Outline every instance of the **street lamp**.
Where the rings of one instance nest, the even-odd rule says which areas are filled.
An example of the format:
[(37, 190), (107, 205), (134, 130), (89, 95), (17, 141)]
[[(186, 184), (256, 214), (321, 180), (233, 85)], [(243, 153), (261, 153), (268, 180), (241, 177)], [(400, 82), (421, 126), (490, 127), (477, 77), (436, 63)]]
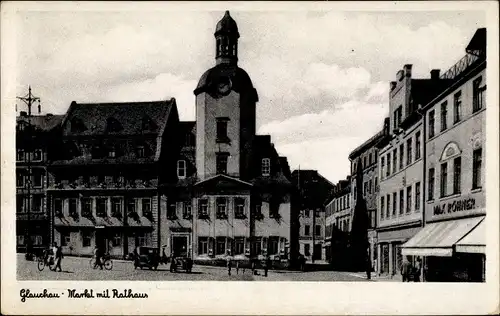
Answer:
[[(26, 240), (26, 259), (31, 258), (32, 256), (32, 251), (30, 234), (29, 230), (31, 223), (31, 216), (30, 218), (31, 210), (31, 187), (32, 183), (31, 176), (31, 156), (33, 152), (32, 144), (33, 138), (31, 120), (31, 108), (34, 102), (38, 102), (38, 113), (42, 112), (41, 111), (40, 97), (35, 97), (31, 92), (31, 86), (29, 86), (28, 93), (27, 95), (20, 97), (15, 97), (22, 101), (26, 104), (28, 109), (27, 118), (27, 128), (24, 129), (28, 140), (27, 149), (27, 161), (26, 159), (27, 167), (27, 206), (27, 224), (25, 228)], [(17, 109), (17, 103), (16, 105), (16, 111)]]

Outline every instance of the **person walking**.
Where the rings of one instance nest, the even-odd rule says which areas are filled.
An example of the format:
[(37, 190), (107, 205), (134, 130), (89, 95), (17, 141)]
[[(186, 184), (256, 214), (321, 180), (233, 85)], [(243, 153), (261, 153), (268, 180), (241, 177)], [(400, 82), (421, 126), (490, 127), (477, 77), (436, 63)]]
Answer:
[(420, 277), (422, 264), (421, 261), (422, 261), (421, 257), (418, 257), (416, 261), (416, 262), (415, 266), (413, 270), (413, 274), (414, 282), (420, 282)]
[(228, 256), (227, 261), (228, 275), (231, 276), (231, 272), (232, 264), (231, 258), (232, 257)]
[(98, 265), (102, 271), (103, 270), (102, 253), (99, 247), (97, 245), (94, 250), (94, 255), (96, 260), (94, 265), (94, 269), (97, 268)]
[(411, 264), (408, 258), (405, 258), (401, 266), (401, 270), (402, 280), (404, 282), (408, 282), (411, 280), (409, 279), (411, 272)]
[(61, 263), (63, 255), (62, 252), (62, 248), (57, 245), (57, 243), (54, 243), (53, 249), (53, 253), (55, 262), (55, 265), (53, 271), (55, 271), (62, 272)]
[(271, 264), (271, 261), (269, 256), (267, 256), (264, 262), (264, 276), (267, 277), (268, 275), (268, 271)]

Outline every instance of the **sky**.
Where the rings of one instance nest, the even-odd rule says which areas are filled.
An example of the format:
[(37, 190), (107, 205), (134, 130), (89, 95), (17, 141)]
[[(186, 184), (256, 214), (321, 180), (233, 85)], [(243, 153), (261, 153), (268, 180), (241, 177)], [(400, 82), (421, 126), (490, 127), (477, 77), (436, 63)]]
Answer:
[[(429, 78), (431, 69), (447, 70), (465, 54), (465, 47), (477, 28), (486, 26), (484, 11), (355, 12), (351, 11), (253, 11), (231, 10), (231, 15), (237, 22), (241, 36), (239, 42), (239, 66), (247, 71), (259, 95), (257, 107), (257, 134), (270, 134), (279, 154), (286, 156), (292, 169), (315, 169), (332, 182), (344, 179), (349, 171), (349, 153), (381, 129), (384, 117), (388, 116), (389, 81), (395, 80), (396, 72), (406, 64), (413, 64), (413, 77)], [(120, 11), (118, 6), (115, 11), (32, 11), (18, 12), (16, 25), (17, 95), (25, 95), (28, 84), (42, 101), (43, 113), (64, 114), (72, 102), (116, 102), (176, 99), (181, 120), (195, 120), (195, 98), (193, 92), (202, 73), (215, 65), (215, 40), (213, 35), (217, 21), (223, 16), (224, 11), (176, 11), (168, 10)]]

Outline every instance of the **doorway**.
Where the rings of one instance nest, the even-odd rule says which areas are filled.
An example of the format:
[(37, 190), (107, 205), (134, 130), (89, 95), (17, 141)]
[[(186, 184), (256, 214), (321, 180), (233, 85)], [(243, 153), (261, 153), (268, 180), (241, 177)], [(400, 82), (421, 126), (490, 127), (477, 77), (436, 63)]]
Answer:
[(99, 249), (105, 253), (109, 252), (108, 251), (108, 246), (107, 237), (105, 232), (104, 229), (100, 228), (101, 229), (96, 229), (95, 234), (95, 244)]
[(188, 255), (188, 236), (173, 236), (172, 239), (172, 252), (173, 256), (178, 257), (187, 257)]
[(322, 245), (320, 244), (315, 244), (314, 247), (314, 260), (322, 260)]

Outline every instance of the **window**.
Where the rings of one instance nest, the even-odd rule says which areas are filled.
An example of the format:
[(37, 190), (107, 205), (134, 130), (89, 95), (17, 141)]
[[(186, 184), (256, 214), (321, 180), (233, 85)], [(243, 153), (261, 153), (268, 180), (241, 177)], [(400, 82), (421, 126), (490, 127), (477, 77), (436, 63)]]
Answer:
[(458, 91), (454, 96), (454, 123), (456, 123), (460, 121), (461, 119), (461, 106), (462, 102), (461, 97), (461, 91)]
[(421, 146), (420, 131), (418, 131), (415, 136), (415, 148), (416, 152), (415, 153), (415, 159), (418, 160), (420, 158), (421, 154)]
[(174, 201), (170, 202), (169, 201), (167, 208), (167, 219), (172, 219), (170, 220), (177, 219), (177, 203)]
[(268, 158), (263, 158), (262, 161), (262, 176), (270, 176), (270, 159)]
[(434, 137), (435, 133), (435, 111), (433, 110), (429, 112), (428, 121), (428, 129), (429, 127), (428, 133), (428, 137), (430, 138)]
[(85, 247), (90, 247), (91, 245), (91, 232), (89, 231), (82, 231), (81, 234), (82, 242), (82, 246)]
[(309, 236), (310, 234), (310, 225), (305, 225), (304, 228), (304, 234), (305, 236)]
[(120, 247), (122, 245), (122, 241), (121, 234), (119, 233), (114, 233), (112, 237), (112, 243), (113, 247)]
[(411, 138), (407, 140), (407, 149), (406, 164), (409, 165), (412, 163), (412, 150), (413, 152), (412, 143), (412, 138)]
[(393, 206), (392, 215), (394, 216), (396, 215), (397, 203), (397, 192), (394, 192), (393, 195)]
[(363, 185), (363, 195), (366, 196), (367, 194), (367, 189), (368, 187), (367, 182), (364, 182)]
[(402, 105), (400, 105), (394, 112), (393, 122), (394, 128), (394, 129), (398, 128), (401, 123), (402, 119)]
[(482, 180), (481, 176), (482, 158), (482, 148), (480, 148), (473, 151), (473, 166), (472, 185), (472, 189), (477, 189), (482, 187), (481, 182)]
[(17, 152), (17, 156), (16, 160), (19, 161), (24, 161), (25, 159), (25, 151), (22, 149), (18, 149)]
[(227, 129), (228, 119), (226, 118), (217, 118), (216, 125), (216, 142), (220, 142), (225, 143), (229, 142), (229, 139), (227, 133)]
[(386, 176), (389, 176), (391, 171), (391, 153), (388, 153), (387, 156), (387, 163)]
[(16, 187), (20, 188), (24, 187), (24, 179), (25, 181), (24, 173), (20, 171), (16, 171)]
[(447, 177), (448, 175), (447, 170), (448, 166), (447, 163), (442, 163), (441, 166), (440, 188), (440, 195), (441, 197), (445, 197), (447, 194)]
[(306, 256), (310, 256), (310, 245), (308, 244), (304, 244), (304, 255)]
[(216, 242), (216, 255), (224, 255), (226, 252), (226, 238), (224, 237), (217, 237)]
[(404, 144), (401, 144), (399, 150), (399, 170), (402, 170), (404, 166)]
[(380, 209), (381, 219), (384, 219), (385, 215), (385, 198), (383, 195), (380, 199)]
[(459, 194), (461, 190), (461, 157), (458, 157), (454, 159), (453, 173), (453, 194)]
[(190, 147), (195, 146), (195, 136), (191, 133), (187, 133), (185, 136), (185, 142), (184, 146), (186, 147)]
[(177, 163), (177, 175), (179, 179), (184, 179), (186, 176), (186, 161), (184, 160), (178, 160)]
[(420, 209), (420, 182), (417, 182), (415, 185), (415, 212), (418, 212)]
[(399, 213), (400, 215), (404, 214), (404, 190), (400, 190), (399, 195)]
[(434, 194), (435, 176), (435, 170), (434, 168), (430, 168), (428, 174), (428, 182), (429, 180), (428, 187), (428, 200), (433, 200), (434, 198)]
[(134, 199), (129, 199), (127, 202), (127, 214), (132, 214), (133, 216), (136, 212), (136, 200)]
[(147, 237), (148, 237), (146, 233), (138, 233), (137, 235), (138, 241), (138, 245), (141, 246), (145, 246), (147, 243)]
[(122, 202), (121, 198), (112, 198), (112, 205), (111, 203), (112, 209), (112, 216), (117, 218), (121, 218), (122, 214)]
[(363, 168), (366, 168), (367, 166), (367, 159), (366, 155), (363, 159)]
[(183, 206), (183, 218), (186, 219), (191, 219), (192, 217), (192, 208), (191, 201), (187, 200), (188, 201), (184, 201)]
[(61, 199), (55, 199), (54, 202), (54, 210), (55, 216), (57, 216), (59, 217), (63, 215), (63, 204)]
[(407, 187), (406, 198), (406, 213), (410, 213), (412, 208), (412, 187), (410, 186)]
[[(304, 216), (306, 217), (310, 217), (310, 211), (311, 210), (307, 209), (305, 210), (304, 211)], [(338, 200), (336, 201), (337, 203), (337, 208), (338, 206)]]
[(368, 183), (368, 191), (370, 195), (372, 192), (372, 187), (373, 181), (370, 179)]
[(116, 151), (114, 147), (113, 147), (109, 149), (108, 152), (108, 157), (111, 158), (115, 158), (116, 156)]
[(39, 170), (37, 170), (33, 172), (33, 186), (38, 188), (41, 187), (42, 187), (43, 179), (43, 173)]
[(227, 167), (228, 155), (226, 154), (222, 154), (218, 153), (216, 157), (216, 173), (219, 174), (226, 174), (227, 172)]
[(17, 213), (21, 213), (24, 212), (25, 209), (24, 204), (25, 199), (24, 196), (18, 195), (16, 197), (16, 211)]
[(385, 160), (385, 157), (381, 157), (381, 177), (383, 180), (384, 176)]
[(43, 196), (39, 195), (34, 195), (33, 198), (33, 204), (32, 206), (33, 212), (42, 212), (43, 210)]
[(482, 76), (479, 77), (473, 81), (473, 113), (478, 111), (484, 107), (484, 102), (486, 86), (480, 87), (480, 86), (482, 82)]
[(145, 217), (149, 217), (152, 215), (151, 200), (150, 198), (143, 198), (142, 201), (142, 215)]
[(209, 214), (208, 213), (208, 200), (206, 199), (200, 199), (199, 201), (198, 210), (198, 214), (199, 218), (208, 218)]
[(33, 161), (41, 161), (42, 159), (42, 150), (40, 149), (35, 149), (34, 152), (33, 157)]
[(17, 235), (17, 245), (23, 245), (25, 244), (24, 237), (26, 236), (22, 235)]
[(245, 213), (244, 209), (245, 205), (245, 199), (241, 198), (235, 198), (235, 217), (240, 219), (245, 218)]
[(92, 200), (89, 198), (83, 198), (81, 199), (82, 205), (82, 216), (85, 217), (91, 217), (92, 215)]
[(447, 101), (446, 101), (441, 104), (441, 131), (443, 131), (447, 129), (447, 108), (448, 104)]
[(377, 190), (378, 192), (378, 177), (375, 177), (374, 188), (375, 193)]
[(227, 213), (227, 199), (223, 197), (220, 197), (216, 199), (216, 206), (217, 214), (216, 212), (217, 219), (226, 219), (228, 218)]
[(396, 173), (397, 169), (397, 149), (398, 148), (394, 149), (393, 156), (393, 168), (392, 173)]
[(199, 255), (208, 254), (208, 237), (198, 237), (198, 253)]
[(68, 246), (71, 242), (71, 237), (69, 232), (62, 232), (60, 233), (61, 241), (61, 246)]
[(107, 199), (103, 198), (98, 198), (96, 201), (96, 213), (97, 217), (107, 217)]
[(321, 236), (321, 225), (316, 225), (315, 228), (315, 235), (317, 236)]
[(244, 254), (244, 248), (245, 242), (244, 237), (235, 237), (234, 251), (234, 255)]
[(387, 196), (387, 201), (386, 216), (388, 219), (390, 216), (390, 212), (391, 200), (391, 196), (389, 193)]
[(136, 149), (136, 154), (138, 158), (144, 158), (145, 156), (145, 147), (143, 146), (138, 146)]
[(69, 212), (70, 216), (74, 217), (75, 216), (78, 214), (77, 211), (77, 199), (71, 198), (73, 199), (69, 199)]
[(370, 152), (369, 157), (369, 165), (373, 164), (372, 163), (372, 155)]

